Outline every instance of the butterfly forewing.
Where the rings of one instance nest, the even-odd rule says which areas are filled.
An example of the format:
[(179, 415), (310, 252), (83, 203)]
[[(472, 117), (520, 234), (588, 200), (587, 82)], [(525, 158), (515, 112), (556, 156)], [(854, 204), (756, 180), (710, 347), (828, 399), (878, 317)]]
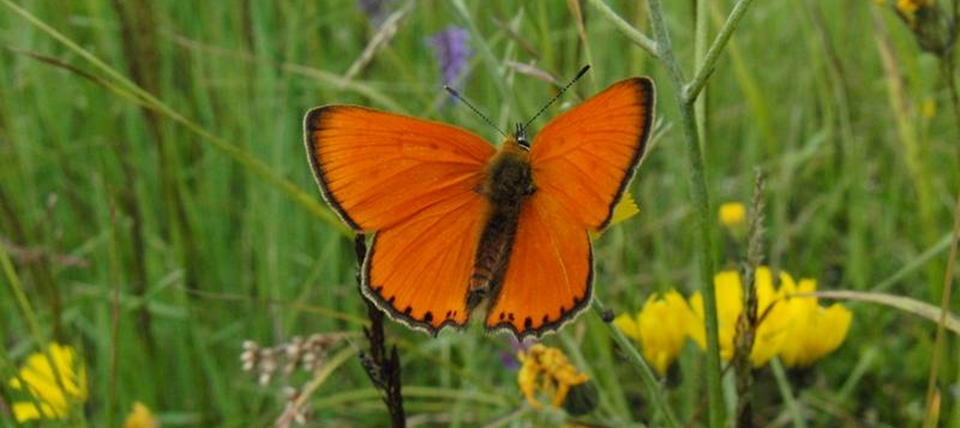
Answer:
[(637, 164), (642, 155), (650, 132), (654, 105), (653, 82), (647, 78), (633, 78), (616, 83), (604, 91), (553, 120), (535, 136), (530, 155), (535, 183), (539, 191), (549, 193), (568, 209), (583, 226), (593, 230), (603, 229), (609, 220), (613, 209), (630, 180)]
[(353, 106), (329, 106), (310, 110), (305, 119), (306, 148), (314, 173), (326, 199), (349, 226), (358, 231), (376, 231), (400, 223), (426, 207), (441, 200), (472, 191), (482, 180), (482, 167), (494, 152), (493, 147), (476, 135), (452, 126)]

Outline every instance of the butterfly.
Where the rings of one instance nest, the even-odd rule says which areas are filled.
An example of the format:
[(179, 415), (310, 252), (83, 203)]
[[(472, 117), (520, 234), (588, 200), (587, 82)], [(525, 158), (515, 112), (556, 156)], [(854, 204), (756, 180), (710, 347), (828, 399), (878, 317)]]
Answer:
[(650, 134), (654, 108), (654, 84), (648, 77), (622, 80), (550, 121), (531, 141), (522, 125), (497, 148), (471, 132), (446, 124), (351, 105), (329, 105), (311, 109), (304, 118), (305, 145), (309, 162), (325, 201), (354, 232), (374, 233), (361, 270), (361, 287), (364, 295), (397, 321), (435, 335), (446, 327), (465, 327), (473, 313), (481, 314), (487, 331), (507, 330), (520, 338), (556, 330), (584, 310), (591, 300), (594, 271), (590, 233), (603, 230), (630, 182)]

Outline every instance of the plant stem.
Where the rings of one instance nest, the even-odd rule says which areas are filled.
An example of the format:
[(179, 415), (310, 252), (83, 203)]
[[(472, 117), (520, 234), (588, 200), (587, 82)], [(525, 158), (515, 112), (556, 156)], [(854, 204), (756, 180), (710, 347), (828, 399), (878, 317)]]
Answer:
[[(364, 327), (364, 333), (370, 344), (369, 353), (361, 353), (360, 358), (363, 366), (375, 387), (381, 390), (384, 402), (387, 406), (393, 428), (404, 428), (406, 423), (402, 392), (402, 387), (400, 375), (401, 371), (399, 356), (396, 346), (392, 346), (389, 353), (385, 344), (384, 321), (384, 313), (361, 292), (361, 297), (368, 306), (368, 313), (371, 323), (370, 328)], [(367, 251), (365, 235), (357, 234), (354, 240), (357, 259), (357, 269), (356, 278), (359, 292), (362, 286), (362, 271)]]
[(3, 244), (0, 242), (0, 265), (6, 278), (12, 294), (15, 298), (30, 332), (30, 334), (39, 348), (44, 347), (44, 337), (36, 315), (33, 310), (27, 297), (23, 290), (21, 282), (12, 262)]
[(742, 268), (743, 281), (742, 310), (737, 320), (734, 341), (735, 350), (731, 363), (734, 369), (737, 400), (734, 421), (736, 427), (752, 427), (753, 412), (752, 407), (753, 368), (751, 357), (756, 338), (758, 323), (757, 293), (755, 281), (755, 273), (758, 266), (762, 263), (763, 241), (764, 179), (762, 171), (756, 168), (754, 194), (749, 218), (748, 247), (745, 261)]
[(700, 63), (699, 68), (694, 75), (694, 78), (683, 88), (682, 99), (692, 101), (696, 99), (703, 88), (714, 69), (715, 64), (730, 38), (738, 26), (752, 0), (739, 0), (734, 6), (731, 12), (714, 41), (708, 50), (704, 59)]
[[(694, 206), (697, 213), (695, 220), (695, 233), (698, 239), (699, 253), (699, 276), (702, 286), (707, 345), (706, 360), (707, 386), (709, 409), (709, 427), (718, 428), (723, 426), (725, 418), (725, 410), (722, 398), (721, 372), (720, 368), (716, 298), (713, 280), (714, 264), (712, 256), (712, 242), (710, 226), (710, 207), (698, 132), (695, 120), (694, 104), (695, 98), (684, 96), (684, 82), (680, 66), (675, 57), (660, 0), (648, 0), (652, 28), (659, 52), (659, 58), (667, 69), (673, 85), (680, 115), (681, 125), (685, 135), (688, 158), (690, 165), (690, 182)], [(709, 66), (710, 62), (706, 61), (704, 66)]]
[(655, 57), (659, 56), (658, 44), (638, 30), (625, 20), (608, 6), (601, 0), (587, 0), (601, 15), (612, 23), (625, 36), (637, 45)]
[(778, 388), (792, 418), (794, 428), (806, 428), (807, 426), (800, 403), (796, 400), (790, 387), (790, 384), (783, 366), (778, 358), (773, 358), (770, 362), (770, 366), (774, 374)]
[[(954, 273), (956, 265), (958, 241), (960, 237), (960, 190), (958, 190), (957, 199), (954, 211), (954, 221), (949, 252), (942, 290), (940, 314), (937, 327), (926, 395), (926, 408), (924, 414), (923, 427), (935, 427), (938, 422), (936, 416), (940, 414), (939, 409), (932, 408), (940, 401), (936, 398), (938, 373), (944, 342), (943, 335), (951, 298)], [(943, 74), (948, 86), (952, 103), (952, 109), (956, 119), (960, 121), (960, 94), (958, 94), (953, 64), (953, 53), (950, 49), (940, 59)], [(958, 153), (958, 161), (960, 161), (960, 153)], [(956, 120), (954, 124), (960, 124)]]
[[(664, 416), (669, 427), (675, 428), (679, 428), (677, 421), (666, 401), (656, 377), (651, 369), (633, 345), (623, 334), (623, 333), (610, 322), (604, 321), (604, 323), (608, 328), (615, 341), (628, 359), (632, 362), (634, 366), (638, 367), (643, 381), (656, 408), (659, 409)], [(602, 319), (604, 319), (605, 308), (598, 298), (594, 297), (592, 307), (595, 313)]]

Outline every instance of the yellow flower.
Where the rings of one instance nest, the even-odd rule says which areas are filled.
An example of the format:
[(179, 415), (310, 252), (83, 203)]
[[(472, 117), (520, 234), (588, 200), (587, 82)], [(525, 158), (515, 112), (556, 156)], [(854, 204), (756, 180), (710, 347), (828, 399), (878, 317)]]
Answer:
[(16, 421), (21, 422), (43, 418), (58, 419), (66, 417), (73, 406), (87, 400), (88, 393), (85, 367), (81, 365), (73, 348), (51, 342), (46, 353), (40, 352), (30, 355), (19, 371), (19, 377), (12, 378), (7, 382), (12, 389), (25, 391), (34, 397), (24, 401), (14, 402), (12, 408)]
[(682, 295), (675, 291), (670, 291), (664, 296), (653, 295), (648, 298), (641, 311), (636, 317), (626, 314), (622, 314), (615, 319), (614, 323), (625, 335), (634, 339), (640, 343), (644, 358), (653, 365), (660, 375), (664, 375), (672, 362), (676, 359), (692, 329), (698, 325), (696, 318)]
[[(629, 192), (624, 192), (624, 193), (621, 199), (614, 208), (609, 222), (607, 227), (613, 226), (626, 220), (636, 215), (640, 212), (635, 200)], [(597, 239), (606, 229), (599, 231), (590, 231), (590, 239)]]
[[(760, 321), (755, 334), (754, 342), (750, 357), (752, 364), (756, 367), (760, 367), (779, 352), (785, 337), (786, 328), (791, 321), (775, 303), (779, 296), (774, 289), (771, 271), (762, 265), (755, 270), (755, 283), (757, 294), (757, 316)], [(735, 271), (724, 271), (717, 274), (714, 279), (717, 302), (720, 353), (722, 359), (729, 361), (733, 355), (737, 320), (742, 310), (742, 295), (743, 289), (739, 273)], [(697, 292), (690, 299), (690, 304), (697, 318), (698, 327), (691, 329), (691, 336), (701, 348), (705, 348), (705, 336), (703, 298), (701, 293)], [(780, 272), (780, 284), (793, 284), (793, 279), (785, 272)]]
[(125, 420), (123, 428), (159, 428), (160, 424), (148, 407), (140, 402), (135, 402), (131, 411)]
[(551, 398), (551, 406), (560, 407), (564, 402), (571, 387), (585, 383), (590, 379), (587, 375), (579, 372), (569, 361), (560, 349), (546, 346), (539, 344), (535, 344), (526, 352), (522, 351), (518, 352), (518, 359), (522, 364), (518, 377), (518, 383), (528, 402), (532, 407), (538, 409), (542, 408), (542, 404), (536, 397), (536, 392), (541, 391)]
[[(827, 308), (819, 306), (817, 297), (791, 297), (782, 303), (783, 309), (791, 321), (787, 328), (780, 356), (786, 367), (807, 367), (839, 347), (847, 335), (852, 319), (852, 312), (841, 304), (835, 304)], [(816, 281), (811, 279), (803, 279), (795, 289), (785, 285), (781, 290), (781, 294), (786, 297), (793, 293), (812, 293), (816, 291)]]
[(742, 227), (746, 219), (746, 207), (741, 203), (735, 202), (722, 203), (719, 209), (719, 219), (721, 224), (727, 228), (730, 229)]

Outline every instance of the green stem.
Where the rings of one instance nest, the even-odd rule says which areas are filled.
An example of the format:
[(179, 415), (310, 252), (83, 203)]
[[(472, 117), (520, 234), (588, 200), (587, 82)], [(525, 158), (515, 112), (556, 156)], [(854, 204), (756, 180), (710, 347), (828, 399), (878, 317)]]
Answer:
[[(954, 210), (954, 222), (952, 230), (950, 247), (941, 295), (941, 302), (940, 315), (937, 325), (933, 353), (926, 394), (926, 410), (924, 414), (924, 427), (935, 427), (938, 422), (936, 416), (940, 414), (939, 409), (934, 409), (936, 401), (938, 372), (941, 361), (944, 344), (943, 336), (951, 298), (954, 273), (957, 259), (958, 243), (960, 239), (960, 191), (958, 191), (956, 204)], [(956, 119), (960, 119), (960, 97), (958, 93), (953, 64), (953, 51), (948, 51), (941, 59), (942, 72), (950, 90), (953, 112)], [(960, 159), (960, 152), (957, 157)]]
[(730, 38), (738, 26), (752, 0), (739, 0), (734, 7), (711, 46), (708, 50), (705, 57), (701, 63), (692, 80), (684, 87), (682, 96), (684, 100), (695, 100), (705, 85), (714, 68), (715, 64)]
[(30, 331), (31, 335), (40, 349), (44, 346), (44, 337), (41, 330), (40, 325), (27, 297), (23, 290), (22, 285), (15, 269), (4, 246), (0, 243), (0, 264), (7, 279), (11, 292), (14, 296), (22, 313)]
[(794, 396), (782, 364), (778, 358), (775, 358), (770, 361), (770, 366), (774, 374), (778, 388), (793, 420), (793, 426), (796, 428), (807, 428), (806, 421), (803, 415), (801, 405)]
[[(668, 426), (674, 428), (679, 428), (677, 421), (666, 401), (656, 377), (651, 369), (634, 346), (613, 323), (604, 321), (614, 339), (627, 358), (634, 366), (638, 367), (643, 381), (656, 408), (660, 410), (666, 420)], [(592, 307), (595, 313), (603, 320), (605, 308), (598, 298), (594, 297)]]
[[(684, 95), (684, 82), (680, 66), (674, 55), (668, 29), (665, 21), (661, 0), (648, 0), (650, 13), (651, 25), (660, 54), (659, 58), (668, 70), (675, 92), (675, 96), (679, 109), (682, 128), (684, 132), (690, 169), (690, 182), (694, 206), (697, 213), (695, 220), (695, 232), (698, 238), (699, 252), (699, 276), (702, 286), (707, 346), (706, 359), (707, 389), (709, 408), (709, 427), (721, 428), (725, 420), (725, 409), (723, 401), (719, 352), (716, 298), (713, 280), (714, 264), (712, 256), (712, 240), (710, 226), (710, 208), (698, 130), (695, 122), (694, 99)], [(711, 64), (705, 61), (705, 66)]]
[[(694, 55), (695, 65), (696, 69), (702, 69), (706, 60), (707, 42), (707, 38), (709, 31), (709, 14), (707, 0), (696, 0), (695, 7)], [(702, 97), (697, 97), (695, 104), (696, 122), (700, 137), (705, 140), (709, 138), (706, 132), (707, 128), (706, 123), (706, 106), (707, 96)]]
[(638, 30), (620, 16), (601, 0), (587, 0), (603, 17), (609, 21), (626, 37), (653, 56), (658, 58), (659, 52), (657, 42), (651, 39)]

